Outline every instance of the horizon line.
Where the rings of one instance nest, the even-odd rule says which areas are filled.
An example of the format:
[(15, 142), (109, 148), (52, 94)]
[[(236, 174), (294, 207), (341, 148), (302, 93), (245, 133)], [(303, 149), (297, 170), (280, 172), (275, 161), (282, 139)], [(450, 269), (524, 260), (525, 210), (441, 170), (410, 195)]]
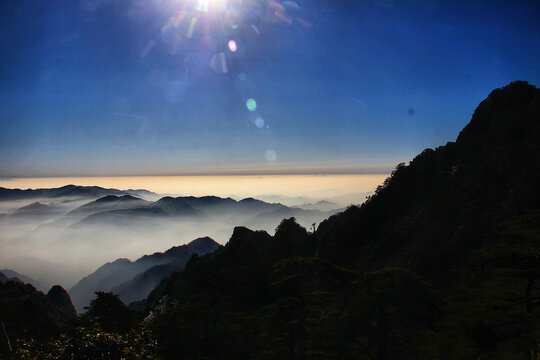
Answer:
[(188, 177), (207, 176), (286, 176), (303, 175), (307, 176), (312, 175), (316, 176), (349, 175), (381, 175), (391, 173), (394, 167), (384, 166), (377, 167), (355, 168), (345, 168), (331, 169), (325, 168), (283, 169), (260, 169), (238, 170), (199, 170), (176, 172), (159, 173), (117, 174), (70, 174), (50, 175), (46, 174), (19, 176), (4, 176), (0, 177), (0, 181), (8, 181), (14, 179), (62, 178), (109, 178), (132, 177), (180, 177), (184, 176)]

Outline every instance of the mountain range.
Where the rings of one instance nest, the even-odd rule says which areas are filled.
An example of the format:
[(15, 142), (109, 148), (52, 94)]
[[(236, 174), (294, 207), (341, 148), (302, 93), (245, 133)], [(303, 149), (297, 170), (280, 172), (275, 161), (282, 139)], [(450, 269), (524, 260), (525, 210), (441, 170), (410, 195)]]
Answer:
[[(300, 218), (306, 214), (321, 216), (338, 209), (339, 205), (334, 203), (321, 201), (316, 204), (305, 204), (291, 208), (278, 203), (269, 203), (252, 198), (246, 198), (238, 201), (231, 198), (222, 198), (214, 196), (192, 197), (194, 196), (176, 197), (167, 196), (153, 202), (128, 194), (136, 192), (153, 196), (157, 194), (142, 190), (130, 190), (124, 191), (113, 189), (105, 189), (98, 187), (88, 187), (68, 185), (57, 189), (51, 189), (25, 190), (0, 188), (0, 202), (14, 199), (57, 198), (75, 196), (93, 198), (97, 199), (79, 206), (63, 215), (67, 217), (80, 217), (83, 222), (106, 221), (108, 217), (128, 216), (133, 215), (188, 217), (213, 216), (218, 217), (226, 215), (253, 217), (263, 213), (277, 213), (282, 212), (293, 213)], [(58, 214), (59, 210), (55, 208), (55, 204), (46, 204), (37, 202), (18, 208), (12, 216), (39, 216), (53, 213)], [(324, 212), (316, 209), (318, 204), (329, 209)]]
[(146, 197), (153, 198), (157, 196), (157, 194), (143, 189), (135, 190), (127, 190), (107, 189), (96, 186), (85, 186), (67, 185), (59, 188), (41, 189), (28, 189), (24, 190), (18, 189), (9, 189), (0, 187), (0, 201), (6, 201), (39, 198), (49, 198), (49, 199), (74, 197), (97, 198), (112, 195), (120, 196), (125, 195), (131, 195), (139, 197)]
[(2, 282), (9, 281), (16, 281), (33, 285), (34, 287), (43, 292), (44, 292), (51, 288), (51, 285), (43, 282), (44, 281), (39, 281), (25, 275), (21, 274), (9, 269), (2, 269), (0, 272), (0, 278), (3, 278)]
[(174, 273), (151, 292), (144, 305), (153, 309), (151, 326), (160, 345), (159, 354), (163, 359), (173, 359), (181, 352), (185, 358), (221, 358), (221, 353), (237, 359), (263, 358), (430, 359), (530, 359), (539, 353), (537, 338), (540, 331), (540, 296), (538, 262), (540, 258), (540, 90), (524, 82), (515, 82), (501, 89), (496, 89), (477, 108), (470, 122), (461, 132), (456, 141), (434, 149), (426, 149), (408, 164), (399, 164), (391, 175), (363, 205), (350, 207), (322, 222), (312, 234), (291, 218), (282, 220), (274, 235), (237, 226), (226, 245), (212, 253), (190, 262), (182, 272)]
[(185, 245), (173, 247), (162, 253), (158, 252), (151, 255), (146, 255), (132, 262), (128, 259), (118, 259), (110, 263), (105, 264), (89, 275), (83, 278), (68, 291), (78, 312), (82, 312), (94, 297), (95, 291), (112, 291), (120, 296), (120, 299), (129, 304), (134, 301), (144, 299), (152, 289), (171, 273), (175, 271), (181, 271), (193, 254), (202, 255), (212, 252), (221, 245), (207, 237), (203, 237), (192, 241)]
[[(71, 286), (98, 266), (115, 258), (127, 257), (136, 258), (158, 247), (169, 248), (181, 239), (182, 243), (205, 234), (223, 244), (232, 232), (231, 223), (269, 230), (274, 229), (283, 217), (293, 216), (307, 226), (321, 221), (337, 211), (306, 210), (299, 208), (292, 208), (276, 203), (269, 203), (251, 198), (238, 200), (213, 196), (195, 197), (190, 196), (164, 197), (142, 190), (122, 190), (70, 185), (56, 189), (20, 190), (1, 189), (0, 194), (0, 243), (5, 251), (0, 256), (0, 264), (36, 278)], [(202, 235), (199, 229), (206, 229)]]
[(152, 203), (150, 202), (131, 195), (124, 195), (120, 196), (114, 195), (107, 195), (96, 200), (85, 204), (69, 212), (66, 216), (79, 215), (87, 215), (99, 212), (116, 210), (130, 208), (147, 206)]

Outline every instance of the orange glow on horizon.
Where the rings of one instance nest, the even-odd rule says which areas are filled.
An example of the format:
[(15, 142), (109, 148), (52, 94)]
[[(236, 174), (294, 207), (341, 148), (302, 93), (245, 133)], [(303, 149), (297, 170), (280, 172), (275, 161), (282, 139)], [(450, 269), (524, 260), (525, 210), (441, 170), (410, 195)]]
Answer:
[[(377, 186), (381, 184), (388, 175), (382, 174), (364, 174), (360, 175), (261, 175), (239, 176), (145, 176), (123, 177), (70, 177), (48, 178), (19, 178), (0, 180), (0, 187), (25, 189), (52, 188), (71, 184), (85, 186), (100, 186), (106, 188), (114, 188), (123, 190), (132, 189), (144, 189), (161, 194), (202, 196), (207, 195), (214, 195), (222, 197), (233, 196), (243, 198), (270, 194), (290, 197), (304, 196), (316, 199), (332, 198), (374, 191)], [(351, 198), (351, 204), (360, 200)]]

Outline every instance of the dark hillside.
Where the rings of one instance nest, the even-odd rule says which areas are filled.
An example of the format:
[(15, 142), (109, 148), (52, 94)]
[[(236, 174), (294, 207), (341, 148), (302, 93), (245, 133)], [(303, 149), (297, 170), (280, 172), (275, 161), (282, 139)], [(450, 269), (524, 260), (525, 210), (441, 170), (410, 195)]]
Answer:
[(400, 164), (372, 198), (359, 208), (352, 207), (322, 223), (317, 231), (318, 255), (328, 260), (351, 268), (368, 270), (384, 266), (400, 266), (412, 269), (431, 279), (442, 277), (472, 250), (491, 242), (501, 221), (540, 209), (540, 90), (523, 82), (517, 82), (495, 91), (477, 108), (469, 125), (464, 128), (456, 142), (434, 149), (427, 149), (410, 162), (408, 166)]
[(540, 332), (540, 182), (540, 90), (522, 81), (494, 91), (481, 103), (455, 143), (423, 151), (407, 165), (401, 164), (368, 201), (360, 207), (351, 207), (323, 222), (315, 233), (309, 233), (292, 219), (283, 220), (274, 236), (237, 227), (227, 245), (208, 255), (192, 257), (183, 272), (174, 274), (151, 293), (145, 304), (152, 310), (150, 317), (162, 357), (174, 359), (180, 351), (186, 359), (286, 358), (291, 359), (533, 359), (540, 353), (537, 336)]
[(10, 346), (15, 347), (17, 339), (32, 338), (43, 340), (60, 333), (62, 327), (76, 319), (76, 314), (68, 294), (64, 289), (59, 286), (53, 287), (46, 296), (31, 285), (13, 281), (0, 283), (0, 316), (3, 335), (0, 344), (0, 357), (10, 352), (6, 336), (10, 338)]

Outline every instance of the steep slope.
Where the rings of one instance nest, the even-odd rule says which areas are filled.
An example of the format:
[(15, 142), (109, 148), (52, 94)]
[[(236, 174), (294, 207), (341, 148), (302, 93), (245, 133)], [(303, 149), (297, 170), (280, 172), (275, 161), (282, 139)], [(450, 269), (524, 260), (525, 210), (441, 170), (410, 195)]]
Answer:
[[(189, 279), (191, 271), (200, 272), (223, 272), (220, 276), (224, 276), (228, 279), (219, 285), (216, 294), (222, 291), (235, 293), (243, 287), (232, 282), (237, 281), (246, 281), (251, 285), (244, 287), (240, 294), (235, 295), (234, 299), (240, 301), (237, 305), (241, 303), (248, 302), (250, 297), (256, 297), (260, 300), (266, 295), (260, 291), (254, 291), (248, 295), (250, 286), (260, 287), (267, 283), (264, 274), (276, 261), (292, 256), (299, 255), (308, 256), (313, 253), (313, 237), (292, 218), (281, 221), (274, 238), (264, 231), (253, 231), (244, 227), (235, 227), (229, 242), (212, 253), (200, 258), (196, 256), (190, 260), (184, 272), (173, 274), (170, 279), (160, 284), (149, 296), (146, 301), (146, 305), (155, 306), (163, 296), (180, 295), (183, 291), (183, 279)], [(235, 296), (246, 297), (241, 300)]]
[(137, 261), (146, 262), (150, 261), (154, 263), (159, 262), (161, 263), (151, 267), (128, 281), (122, 283), (112, 288), (111, 291), (119, 295), (126, 304), (146, 298), (151, 291), (164, 279), (174, 272), (182, 270), (188, 261), (194, 254), (199, 255), (203, 255), (214, 251), (220, 246), (210, 238), (206, 237), (194, 240), (186, 246), (173, 247), (162, 254), (160, 253), (145, 256)]
[(127, 304), (145, 299), (154, 288), (159, 285), (160, 282), (171, 274), (175, 272), (183, 270), (185, 264), (189, 258), (184, 261), (178, 263), (177, 261), (164, 264), (156, 265), (137, 275), (131, 279), (116, 286), (111, 289), (111, 292), (118, 294), (122, 301)]
[(360, 207), (352, 207), (322, 223), (317, 231), (319, 256), (335, 263), (354, 268), (367, 270), (389, 265), (406, 267), (432, 279), (443, 276), (473, 249), (477, 249), (492, 240), (499, 224), (503, 221), (539, 209), (540, 203), (540, 90), (523, 82), (517, 82), (494, 91), (477, 108), (470, 122), (460, 134), (456, 142), (438, 148), (425, 150), (406, 166), (401, 164), (377, 191), (377, 194)]
[(51, 302), (51, 304), (55, 305), (59, 310), (64, 317), (68, 319), (75, 319), (77, 316), (76, 312), (69, 295), (65, 289), (59, 285), (55, 285), (47, 292), (47, 297)]
[(149, 318), (158, 341), (160, 356), (172, 360), (180, 353), (189, 358), (220, 358), (223, 353), (232, 358), (260, 358), (431, 359), (528, 359), (537, 357), (540, 328), (540, 138), (540, 90), (523, 82), (516, 82), (493, 92), (481, 103), (455, 143), (424, 151), (407, 165), (401, 164), (368, 201), (360, 207), (353, 206), (323, 222), (315, 233), (308, 233), (291, 219), (282, 221), (274, 236), (237, 227), (226, 246), (209, 255), (192, 259), (183, 271), (172, 275), (150, 294), (145, 303), (154, 309)]
[(113, 262), (104, 264), (91, 274), (82, 279), (69, 290), (73, 303), (78, 312), (82, 312), (94, 296), (95, 291), (107, 291), (116, 284), (120, 283), (124, 279), (132, 277), (134, 273), (137, 273), (146, 269), (142, 264), (134, 264), (128, 259), (118, 259)]
[(153, 277), (144, 276), (136, 280), (134, 278), (157, 265), (169, 264), (173, 264), (175, 269), (182, 269), (185, 264), (193, 254), (203, 254), (214, 251), (219, 245), (209, 237), (193, 240), (193, 241), (185, 245), (174, 247), (163, 253), (158, 252), (151, 255), (146, 255), (133, 262), (128, 259), (118, 259), (114, 262), (105, 264), (89, 275), (82, 279), (70, 289), (70, 293), (77, 311), (81, 312), (86, 305), (93, 299), (95, 291), (110, 291), (115, 288), (127, 297), (123, 300), (127, 302), (145, 297), (150, 290), (164, 277), (170, 273), (162, 273), (163, 277), (158, 278), (155, 273)]

